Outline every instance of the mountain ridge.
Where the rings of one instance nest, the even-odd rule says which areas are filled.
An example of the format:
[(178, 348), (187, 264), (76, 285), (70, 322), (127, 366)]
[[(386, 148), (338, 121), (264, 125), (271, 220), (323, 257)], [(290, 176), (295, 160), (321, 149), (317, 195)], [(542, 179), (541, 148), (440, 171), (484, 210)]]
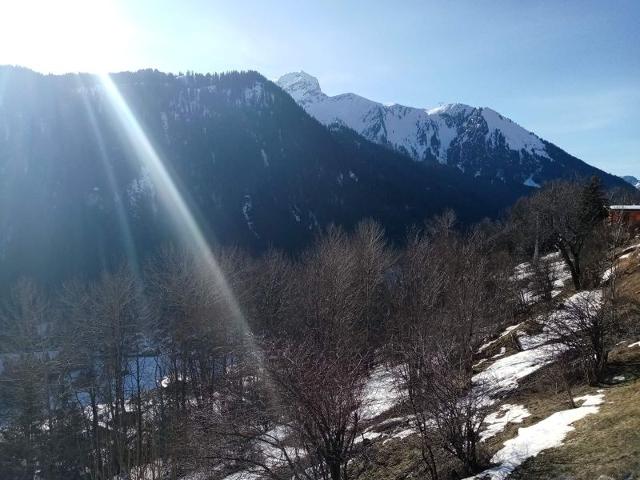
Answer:
[(348, 126), (369, 140), (395, 149), (408, 155), (416, 161), (435, 162), (455, 167), (472, 176), (496, 179), (506, 182), (510, 181), (536, 187), (547, 181), (559, 178), (585, 177), (596, 174), (601, 176), (610, 184), (622, 185), (621, 179), (589, 165), (517, 124), (489, 107), (474, 107), (460, 103), (448, 104), (432, 108), (417, 108), (397, 104), (385, 105), (352, 93), (329, 96), (323, 93), (316, 78), (303, 71), (283, 75), (277, 82), (288, 93), (310, 114), (326, 125), (336, 123)]
[[(447, 208), (455, 209), (464, 224), (495, 216), (527, 191), (526, 187), (474, 181), (447, 165), (417, 163), (402, 154), (369, 141), (345, 127), (327, 129), (302, 109), (288, 94), (256, 72), (209, 75), (193, 74), (178, 76), (150, 70), (112, 74), (113, 81), (192, 210), (210, 243), (240, 246), (256, 253), (272, 247), (294, 252), (306, 247), (323, 228), (333, 223), (349, 229), (366, 217), (383, 223), (391, 239), (401, 240), (408, 228)], [(98, 78), (90, 75), (43, 75), (24, 69), (0, 68), (5, 93), (0, 109), (0, 282), (22, 275), (58, 278), (94, 272), (119, 262), (128, 251), (140, 252), (140, 262), (163, 243), (177, 241), (159, 197), (162, 192), (131, 145)]]

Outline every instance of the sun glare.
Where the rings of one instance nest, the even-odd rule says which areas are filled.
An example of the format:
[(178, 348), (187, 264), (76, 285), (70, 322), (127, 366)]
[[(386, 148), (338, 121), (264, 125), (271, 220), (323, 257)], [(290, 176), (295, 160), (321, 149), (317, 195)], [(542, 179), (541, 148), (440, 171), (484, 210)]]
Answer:
[[(181, 233), (182, 241), (196, 257), (199, 262), (205, 266), (218, 286), (229, 312), (239, 328), (247, 335), (247, 339), (251, 342), (250, 328), (240, 305), (228, 283), (202, 231), (188, 205), (170, 174), (157, 150), (156, 150), (116, 85), (108, 74), (99, 74), (98, 78), (105, 92), (108, 104), (119, 125), (123, 130), (131, 146), (134, 157), (149, 173), (161, 201), (173, 220), (176, 231)], [(251, 349), (261, 362), (261, 353), (255, 345), (250, 345)]]
[(132, 53), (135, 49), (136, 30), (118, 8), (116, 2), (88, 0), (15, 0), (2, 2), (0, 10), (0, 64), (14, 64), (24, 66), (46, 73), (87, 72), (98, 73), (126, 69), (131, 63)]

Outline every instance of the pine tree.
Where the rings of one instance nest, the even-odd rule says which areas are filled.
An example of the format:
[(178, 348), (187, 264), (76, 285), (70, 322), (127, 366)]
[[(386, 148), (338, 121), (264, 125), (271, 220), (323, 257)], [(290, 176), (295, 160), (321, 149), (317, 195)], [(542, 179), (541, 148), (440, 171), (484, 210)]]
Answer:
[(586, 235), (597, 225), (607, 218), (608, 214), (603, 187), (599, 177), (593, 176), (588, 183), (584, 187), (581, 194), (579, 214), (579, 226), (582, 231)]

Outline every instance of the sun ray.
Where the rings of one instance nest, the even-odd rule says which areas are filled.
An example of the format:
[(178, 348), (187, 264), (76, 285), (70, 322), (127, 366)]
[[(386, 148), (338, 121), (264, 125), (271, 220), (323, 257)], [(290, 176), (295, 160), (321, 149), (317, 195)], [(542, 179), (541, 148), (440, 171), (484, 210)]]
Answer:
[(120, 193), (112, 164), (107, 151), (102, 133), (97, 120), (93, 105), (88, 97), (88, 91), (86, 83), (82, 81), (82, 77), (78, 76), (78, 85), (80, 89), (80, 94), (83, 106), (98, 147), (100, 160), (105, 174), (110, 192), (113, 197), (118, 224), (119, 232), (122, 238), (124, 244), (126, 259), (129, 266), (133, 269), (133, 273), (139, 278), (141, 277), (141, 270), (130, 225), (124, 207), (122, 197)]
[(245, 315), (206, 239), (187, 203), (165, 165), (160, 155), (154, 147), (110, 75), (106, 74), (98, 74), (98, 79), (105, 92), (108, 105), (122, 128), (135, 154), (135, 158), (147, 169), (161, 202), (169, 213), (176, 229), (185, 243), (197, 258), (205, 266), (220, 290), (222, 297), (234, 323), (239, 327), (257, 360), (262, 364), (262, 353), (252, 340), (252, 334)]

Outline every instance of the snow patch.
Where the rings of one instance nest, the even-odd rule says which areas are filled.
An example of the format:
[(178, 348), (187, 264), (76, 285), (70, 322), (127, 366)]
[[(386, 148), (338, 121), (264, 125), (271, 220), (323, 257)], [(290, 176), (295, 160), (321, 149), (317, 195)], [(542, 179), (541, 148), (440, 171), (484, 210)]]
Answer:
[(398, 439), (403, 439), (409, 436), (417, 433), (417, 431), (416, 430), (412, 428), (408, 428), (400, 431), (394, 434), (393, 434), (391, 438)]
[(506, 351), (506, 347), (501, 347), (500, 351), (499, 353), (492, 356), (492, 358), (499, 358), (505, 355)]
[(244, 200), (242, 208), (242, 212), (246, 222), (247, 226), (252, 233), (258, 238), (260, 238), (259, 234), (255, 231), (254, 227), (254, 223), (251, 217), (252, 207), (252, 197), (248, 194), (244, 196)]
[(613, 275), (615, 271), (615, 267), (609, 267), (603, 274), (601, 280), (603, 282), (607, 282)]
[[(547, 318), (540, 318), (546, 323), (541, 334), (531, 335), (522, 334), (518, 337), (520, 344), (524, 350), (512, 355), (500, 358), (483, 371), (473, 376), (473, 381), (479, 385), (490, 385), (494, 397), (499, 393), (513, 390), (518, 387), (518, 380), (528, 376), (543, 367), (553, 362), (558, 354), (566, 350), (565, 346), (554, 342), (556, 338), (550, 325), (554, 322), (567, 322), (567, 311), (573, 306), (598, 308), (602, 300), (602, 292), (597, 291), (581, 291), (570, 297), (554, 312)], [(502, 336), (517, 327), (517, 325), (503, 332)], [(487, 348), (490, 343), (483, 346)]]
[(473, 382), (477, 384), (491, 385), (494, 394), (510, 391), (518, 388), (518, 380), (524, 378), (550, 363), (554, 360), (559, 347), (555, 345), (545, 345), (529, 350), (527, 350), (499, 359), (482, 372), (473, 376)]
[(506, 336), (514, 330), (518, 328), (518, 327), (522, 325), (522, 322), (515, 325), (507, 327), (499, 336), (499, 337), (484, 344), (478, 349), (477, 353), (481, 353), (496, 343), (502, 338)]
[(575, 294), (564, 301), (558, 308), (558, 309), (547, 317), (539, 317), (538, 321), (544, 323), (543, 330), (540, 334), (534, 335), (521, 335), (519, 338), (521, 346), (526, 349), (535, 348), (558, 339), (553, 332), (555, 330), (554, 323), (558, 323), (562, 325), (570, 326), (571, 317), (569, 312), (574, 308), (585, 309), (599, 309), (602, 302), (602, 292), (598, 290), (592, 291), (582, 291)]
[(539, 188), (541, 187), (540, 184), (539, 184), (533, 180), (533, 175), (531, 175), (522, 183), (526, 186), (530, 187)]
[(301, 219), (300, 214), (300, 212), (297, 206), (295, 206), (295, 205), (291, 207), (291, 212), (294, 218), (297, 223), (300, 223)]
[(485, 441), (503, 431), (507, 424), (512, 423), (521, 423), (526, 418), (530, 416), (529, 411), (522, 405), (503, 404), (498, 411), (497, 411), (486, 416), (484, 423), (489, 425), (480, 435), (480, 441)]
[(371, 375), (366, 384), (364, 390), (363, 399), (364, 397), (363, 406), (362, 419), (366, 420), (370, 420), (387, 411), (397, 404), (400, 399), (400, 393), (396, 387), (393, 373), (384, 367), (378, 367)]
[(296, 448), (284, 446), (283, 442), (291, 433), (290, 429), (284, 425), (279, 425), (263, 434), (261, 440), (257, 445), (264, 458), (264, 462), (269, 468), (273, 468), (284, 465), (287, 460), (287, 456), (290, 458), (297, 458), (304, 456), (304, 452)]
[(604, 394), (595, 394), (582, 396), (575, 399), (583, 402), (580, 407), (557, 412), (530, 427), (520, 428), (516, 437), (505, 442), (504, 447), (492, 457), (491, 462), (498, 465), (466, 480), (476, 479), (504, 480), (519, 466), (526, 460), (537, 455), (547, 449), (561, 446), (567, 434), (574, 429), (572, 424), (588, 415), (597, 413), (604, 400)]
[(257, 473), (249, 471), (240, 471), (227, 476), (222, 480), (258, 480), (263, 477)]
[(358, 444), (366, 440), (372, 441), (381, 437), (385, 435), (381, 432), (368, 431), (363, 433), (355, 439), (354, 443)]

